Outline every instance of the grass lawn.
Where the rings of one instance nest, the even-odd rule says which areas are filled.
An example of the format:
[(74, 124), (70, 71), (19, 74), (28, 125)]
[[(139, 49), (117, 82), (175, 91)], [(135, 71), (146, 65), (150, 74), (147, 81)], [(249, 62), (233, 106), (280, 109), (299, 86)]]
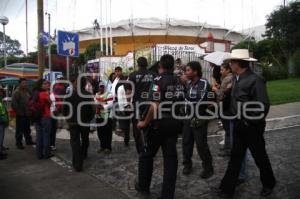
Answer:
[(275, 105), (293, 102), (297, 102), (300, 101), (300, 78), (289, 78), (291, 79), (268, 81), (267, 83), (267, 87), (271, 105)]

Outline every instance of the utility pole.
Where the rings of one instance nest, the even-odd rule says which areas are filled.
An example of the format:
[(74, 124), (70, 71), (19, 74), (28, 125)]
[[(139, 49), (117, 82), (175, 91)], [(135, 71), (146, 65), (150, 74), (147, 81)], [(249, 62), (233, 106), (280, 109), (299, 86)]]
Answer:
[(26, 30), (26, 56), (28, 56), (28, 0), (25, 0), (25, 16), (26, 14), (25, 18)]
[(113, 46), (112, 31), (112, 10), (111, 3), (112, 5), (112, 0), (110, 0), (110, 2), (108, 3), (110, 3), (109, 7), (110, 17), (109, 16), (110, 20), (110, 28), (109, 26), (110, 30), (110, 56), (114, 55), (113, 54)]
[(38, 60), (39, 72), (39, 78), (42, 78), (43, 76), (44, 69), (45, 63), (45, 56), (44, 47), (41, 41), (42, 33), (43, 35), (44, 23), (44, 19), (43, 4), (43, 0), (37, 0), (37, 7), (38, 25)]
[(106, 54), (104, 55), (108, 56), (109, 53), (108, 48), (108, 41), (109, 43), (108, 38), (108, 0), (105, 0), (105, 12), (106, 16), (105, 17), (106, 21), (105, 34), (106, 39), (105, 37), (106, 52), (105, 50)]
[(51, 55), (51, 28), (50, 30), (51, 17), (50, 13), (47, 12), (44, 14), (48, 16), (48, 32), (49, 36), (48, 47), (48, 64), (50, 76), (50, 83), (52, 80), (52, 76), (51, 72), (52, 72)]

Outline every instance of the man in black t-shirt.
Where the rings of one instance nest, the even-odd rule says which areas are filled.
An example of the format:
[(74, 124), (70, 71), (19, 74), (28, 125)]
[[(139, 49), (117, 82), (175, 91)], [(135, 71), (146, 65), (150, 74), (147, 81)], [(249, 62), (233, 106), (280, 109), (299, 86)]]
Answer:
[[(137, 103), (145, 102), (149, 99), (149, 95), (148, 97), (150, 87), (152, 84), (155, 75), (151, 71), (147, 70), (148, 63), (146, 58), (144, 57), (139, 57), (137, 61), (138, 66), (138, 70), (134, 72), (129, 75), (129, 81), (131, 81), (134, 85), (133, 97), (132, 101), (134, 106), (134, 111), (137, 107)], [(141, 147), (140, 133), (139, 129), (137, 127), (138, 120), (138, 116), (141, 116), (145, 111), (145, 106), (141, 106), (138, 111), (135, 111), (135, 117), (134, 117), (132, 121), (133, 125), (133, 135), (135, 139), (137, 152), (140, 153), (142, 146)], [(137, 116), (136, 113), (140, 113)]]

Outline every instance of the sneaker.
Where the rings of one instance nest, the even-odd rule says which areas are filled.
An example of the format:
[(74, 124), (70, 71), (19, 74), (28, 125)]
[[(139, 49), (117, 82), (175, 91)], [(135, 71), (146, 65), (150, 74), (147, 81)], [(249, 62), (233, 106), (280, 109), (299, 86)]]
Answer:
[(108, 155), (109, 154), (111, 154), (111, 150), (110, 149), (106, 149), (105, 148), (104, 153)]
[(248, 180), (244, 179), (238, 179), (237, 184), (236, 182), (236, 187), (237, 187), (243, 184)]
[(270, 195), (271, 194), (272, 194), (274, 188), (271, 188), (263, 187), (260, 194), (262, 197), (266, 197)]
[(29, 146), (32, 145), (36, 145), (36, 143), (32, 141), (29, 142), (25, 144)]
[(212, 177), (214, 173), (213, 169), (208, 170), (206, 169), (205, 169), (201, 172), (200, 177), (203, 179), (207, 179), (211, 177), (211, 175)]
[(223, 150), (219, 152), (218, 155), (218, 156), (223, 157), (229, 157), (231, 155), (231, 151), (229, 150)]
[(58, 150), (57, 149), (55, 146), (51, 146), (51, 150), (54, 151)]
[(135, 184), (135, 190), (140, 193), (145, 195), (149, 195), (150, 193), (150, 192), (149, 188), (144, 188), (140, 187), (139, 183), (136, 181)]
[(18, 149), (23, 150), (25, 148), (22, 144), (20, 145), (16, 145)]
[(2, 150), (5, 151), (9, 150), (9, 148), (8, 147), (4, 147), (3, 145)]
[(183, 175), (189, 175), (192, 171), (192, 166), (184, 166), (183, 171)]
[(7, 154), (1, 153), (0, 156), (0, 160), (4, 160), (8, 158)]
[(104, 152), (104, 149), (101, 148), (97, 150), (97, 153), (101, 153)]
[(212, 190), (212, 195), (216, 196), (216, 198), (225, 199), (229, 199), (233, 198), (234, 195), (232, 194), (227, 193), (222, 190), (221, 188), (213, 187)]

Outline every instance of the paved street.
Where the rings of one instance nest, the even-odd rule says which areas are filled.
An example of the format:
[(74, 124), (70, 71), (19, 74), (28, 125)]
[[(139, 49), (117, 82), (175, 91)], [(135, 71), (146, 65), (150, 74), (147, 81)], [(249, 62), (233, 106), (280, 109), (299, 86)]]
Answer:
[[(125, 199), (129, 197), (101, 181), (96, 178), (85, 173), (70, 172), (66, 167), (63, 167), (63, 162), (58, 162), (56, 163), (51, 160), (37, 160), (34, 147), (29, 146), (24, 149), (26, 150), (19, 150), (14, 146), (15, 142), (13, 133), (11, 131), (7, 131), (6, 135), (5, 146), (9, 146), (9, 159), (0, 161), (0, 198), (3, 199), (80, 199), (111, 198)], [(53, 160), (57, 160), (54, 156)]]
[[(134, 182), (137, 170), (137, 157), (133, 143), (129, 149), (125, 149), (122, 142), (113, 142), (113, 151), (112, 155), (97, 154), (98, 142), (91, 141), (90, 154), (88, 159), (85, 163), (85, 172), (80, 174), (72, 171), (70, 159), (71, 153), (68, 140), (59, 140), (58, 145), (57, 156), (50, 161), (37, 161), (33, 155), (34, 151), (31, 147), (27, 147), (25, 151), (16, 151), (12, 145), (8, 161), (1, 161), (0, 167), (1, 171), (0, 176), (0, 184), (1, 196), (6, 199), (14, 198), (21, 198), (24, 196), (36, 196), (27, 198), (35, 198), (42, 196), (41, 198), (94, 198), (126, 198), (125, 194), (130, 198), (142, 198), (134, 191)], [(266, 133), (266, 141), (268, 150), (275, 174), (278, 180), (278, 184), (274, 193), (269, 198), (275, 199), (300, 198), (300, 148), (299, 144), (300, 138), (300, 127), (274, 131)], [(178, 145), (179, 157), (179, 166), (176, 191), (176, 198), (203, 198), (205, 199), (216, 198), (212, 193), (212, 189), (217, 186), (226, 169), (228, 159), (217, 156), (220, 141), (221, 137), (210, 137), (209, 141), (214, 157), (214, 163), (216, 172), (214, 176), (208, 180), (204, 180), (200, 179), (201, 165), (196, 153), (194, 155), (194, 172), (188, 177), (182, 175), (182, 161), (180, 140)], [(250, 157), (249, 164), (249, 174), (250, 178), (248, 182), (238, 188), (235, 198), (240, 199), (260, 198), (259, 193), (261, 187), (258, 170), (256, 168), (252, 159)], [(155, 198), (159, 195), (162, 179), (162, 157), (160, 151), (155, 161), (155, 167), (150, 198)], [(45, 196), (45, 193), (52, 193), (51, 195)]]

